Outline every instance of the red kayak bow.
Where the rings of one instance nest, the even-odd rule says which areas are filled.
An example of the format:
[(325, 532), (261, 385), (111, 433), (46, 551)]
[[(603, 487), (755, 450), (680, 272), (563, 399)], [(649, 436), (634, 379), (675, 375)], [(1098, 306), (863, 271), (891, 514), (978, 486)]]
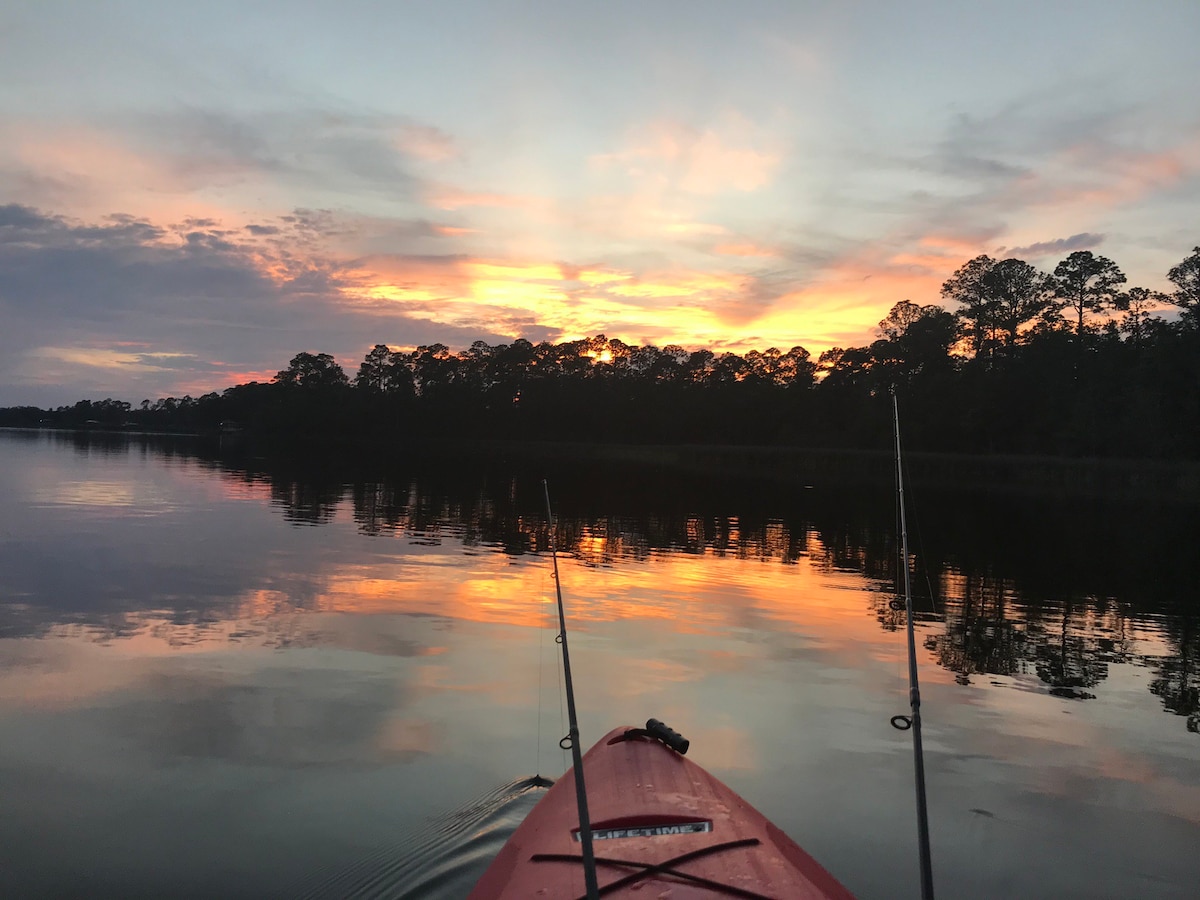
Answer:
[[(851, 894), (806, 852), (726, 785), (682, 755), (688, 743), (652, 719), (647, 730), (625, 727), (613, 730), (582, 756), (600, 897), (635, 897), (643, 900), (733, 897), (782, 900), (852, 898)], [(502, 898), (581, 898), (586, 897), (577, 805), (569, 772), (549, 790), (505, 845), (470, 895), (471, 900)]]

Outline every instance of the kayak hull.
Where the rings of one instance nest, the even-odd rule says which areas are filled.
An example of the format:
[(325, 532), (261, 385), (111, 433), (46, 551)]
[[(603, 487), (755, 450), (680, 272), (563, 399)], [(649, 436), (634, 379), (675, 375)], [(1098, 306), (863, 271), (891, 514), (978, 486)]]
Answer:
[[(630, 726), (614, 729), (582, 757), (601, 897), (656, 898), (770, 897), (818, 900), (852, 898), (851, 894), (808, 854), (740, 796), (696, 764)], [(470, 894), (471, 900), (502, 898), (584, 898), (585, 892), (573, 772), (568, 772), (551, 788), (514, 833)]]

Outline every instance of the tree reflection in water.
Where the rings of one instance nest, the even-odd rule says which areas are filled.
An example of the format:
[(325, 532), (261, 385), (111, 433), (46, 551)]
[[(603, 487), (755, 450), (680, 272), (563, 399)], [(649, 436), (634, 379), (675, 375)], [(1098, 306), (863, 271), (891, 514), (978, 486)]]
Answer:
[(1161, 699), (1165, 710), (1175, 715), (1186, 717), (1186, 726), (1189, 732), (1200, 733), (1200, 616), (1186, 615), (1164, 622), (1165, 639), (1175, 655), (1169, 657), (1149, 658), (1144, 663), (1153, 667), (1157, 677), (1151, 682), (1150, 691)]
[[(789, 565), (805, 556), (823, 568), (860, 572), (879, 587), (866, 610), (886, 631), (903, 627), (903, 610), (894, 608), (898, 558), (892, 497), (877, 485), (829, 485), (820, 490), (748, 479), (702, 476), (661, 467), (559, 461), (537, 468), (513, 459), (352, 461), (342, 457), (243, 456), (129, 444), (82, 434), (72, 439), (80, 453), (152, 452), (170, 458), (193, 455), (224, 478), (268, 487), (272, 503), (290, 524), (318, 526), (332, 522), (347, 499), (356, 528), (365, 536), (402, 535), (411, 543), (436, 544), (449, 536), (469, 548), (487, 548), (512, 556), (545, 552), (549, 545), (539, 490), (542, 476), (549, 474), (560, 510), (559, 551), (591, 567), (641, 561), (660, 553), (725, 556)], [(1184, 718), (1188, 731), (1200, 731), (1200, 612), (1194, 602), (1197, 560), (1188, 554), (1164, 554), (1161, 547), (1195, 547), (1200, 531), (1195, 510), (1154, 504), (1134, 509), (990, 495), (942, 495), (925, 493), (924, 530), (936, 543), (915, 542), (912, 561), (914, 599), (925, 630), (924, 646), (934, 660), (967, 686), (973, 679), (1035, 677), (1046, 692), (1076, 700), (1092, 699), (1114, 664), (1136, 664), (1154, 672), (1150, 687), (1167, 712)], [(1140, 651), (1158, 642), (1165, 652)], [(1104, 551), (1119, 542), (1122, 553)]]
[[(1081, 526), (1062, 505), (1049, 503), (1023, 515), (1042, 524), (1030, 537), (1041, 549), (1031, 558), (995, 553), (996, 538), (967, 527), (930, 553), (915, 552), (911, 562), (918, 617), (942, 625), (923, 642), (935, 661), (967, 686), (977, 677), (1035, 676), (1049, 694), (1076, 700), (1094, 699), (1112, 663), (1134, 663), (1154, 670), (1152, 689), (1169, 713), (1186, 717), (1188, 730), (1200, 728), (1200, 644), (1195, 613), (1178, 608), (1183, 592), (1156, 574), (1157, 596), (1142, 597), (1136, 583), (1149, 573), (1135, 566), (1117, 581), (1133, 587), (1130, 601), (1090, 595), (1089, 577), (1070, 583), (1081, 562), (1102, 556), (1084, 545), (1093, 539), (1095, 525)], [(886, 631), (902, 628), (904, 612), (893, 604), (898, 558), (889, 497), (862, 486), (820, 491), (700, 479), (664, 470), (581, 472), (560, 467), (554, 482), (562, 503), (559, 550), (592, 567), (645, 559), (655, 553), (709, 554), (790, 564), (807, 555), (827, 569), (858, 571), (879, 585), (869, 611)], [(414, 464), (412, 469), (370, 478), (347, 471), (340, 479), (328, 470), (269, 469), (264, 472), (287, 521), (309, 524), (327, 522), (348, 493), (358, 528), (365, 535), (400, 533), (417, 543), (436, 543), (449, 534), (469, 547), (484, 546), (513, 556), (547, 551), (548, 537), (535, 490), (541, 475), (514, 476), (511, 465), (485, 466), (469, 477), (461, 467)], [(1171, 656), (1138, 655), (1132, 633), (1148, 621), (1162, 634)], [(227, 475), (247, 475), (237, 464), (220, 463)], [(1026, 497), (1013, 504), (1038, 505)]]

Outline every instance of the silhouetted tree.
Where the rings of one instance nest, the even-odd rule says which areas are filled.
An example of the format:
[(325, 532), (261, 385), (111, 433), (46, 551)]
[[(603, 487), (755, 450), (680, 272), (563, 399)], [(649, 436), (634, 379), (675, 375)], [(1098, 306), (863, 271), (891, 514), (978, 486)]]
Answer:
[(888, 340), (896, 340), (907, 331), (910, 325), (920, 319), (927, 309), (906, 299), (895, 304), (884, 319), (878, 325), (878, 331), (881, 337)]
[(1001, 335), (1007, 352), (1011, 355), (1022, 329), (1047, 311), (1051, 304), (1050, 284), (1048, 276), (1022, 260), (1011, 258), (998, 262), (988, 270), (981, 280), (996, 331)]
[(942, 285), (941, 294), (946, 300), (959, 305), (957, 315), (963, 324), (963, 333), (972, 354), (977, 358), (989, 358), (996, 343), (995, 299), (986, 282), (986, 276), (996, 264), (994, 260), (985, 254), (974, 258), (961, 267)]
[(404, 355), (393, 351), (384, 344), (377, 344), (368, 353), (361, 364), (354, 383), (357, 388), (378, 394), (412, 393), (412, 374), (406, 364)]
[(921, 306), (906, 300), (895, 304), (878, 326), (878, 332), (885, 337), (873, 343), (869, 348), (871, 360), (867, 365), (875, 374), (872, 380), (874, 388), (888, 387), (894, 384), (911, 382), (920, 375), (927, 375), (951, 368), (950, 349), (957, 339), (957, 323), (954, 315), (935, 305)]
[(1117, 307), (1120, 286), (1126, 282), (1126, 277), (1112, 260), (1085, 250), (1073, 252), (1054, 269), (1053, 288), (1059, 310), (1073, 312), (1076, 319), (1076, 334), (1082, 340), (1085, 328), (1085, 313), (1099, 314)]
[(1126, 312), (1118, 324), (1121, 333), (1128, 335), (1130, 341), (1135, 348), (1140, 347), (1142, 341), (1151, 325), (1151, 320), (1156, 318), (1149, 312), (1169, 300), (1165, 294), (1140, 287), (1133, 287), (1123, 293), (1116, 307)]
[(459, 361), (444, 344), (420, 345), (408, 356), (417, 392), (423, 396), (430, 397), (453, 381), (453, 370), (457, 368)]
[(801, 346), (793, 346), (788, 352), (781, 357), (779, 363), (782, 382), (789, 385), (794, 389), (806, 390), (813, 385), (817, 368), (808, 350)]
[(704, 349), (691, 352), (685, 364), (685, 368), (691, 381), (696, 382), (703, 382), (712, 374), (715, 356), (712, 351)]
[(834, 347), (820, 354), (818, 365), (824, 376), (822, 383), (826, 390), (869, 387), (872, 366), (875, 361), (870, 349), (866, 347), (854, 347), (845, 349), (838, 347)]
[(1200, 246), (1196, 246), (1188, 257), (1169, 271), (1168, 278), (1175, 286), (1175, 290), (1169, 297), (1170, 301), (1184, 309), (1181, 319), (1185, 327), (1200, 328)]
[[(794, 443), (810, 446), (872, 448), (886, 445), (885, 391), (893, 384), (904, 388), (908, 428), (921, 450), (1194, 458), (1200, 442), (1200, 252), (1199, 247), (1169, 273), (1176, 292), (1168, 298), (1184, 309), (1179, 324), (1151, 315), (1163, 295), (1138, 287), (1114, 294), (1123, 277), (1112, 262), (1085, 252), (1070, 254), (1052, 280), (1022, 260), (976, 256), (942, 284), (942, 295), (956, 310), (902, 300), (879, 323), (879, 339), (865, 347), (831, 348), (815, 362), (802, 346), (733, 353), (630, 345), (602, 334), (570, 341), (489, 345), (480, 339), (457, 353), (440, 342), (401, 352), (378, 343), (365, 356), (351, 387), (331, 355), (300, 352), (270, 383), (238, 385), (219, 395), (145, 400), (137, 410), (116, 400), (86, 401), (49, 411), (24, 408), (0, 410), (1, 425), (204, 430), (231, 419), (265, 435), (381, 444), (411, 437), (697, 442)], [(1126, 310), (1124, 317), (1089, 330), (1087, 317), (1109, 310)], [(1069, 330), (1054, 303), (1074, 314)], [(1077, 352), (1079, 335), (1089, 336), (1088, 353)]]
[(292, 358), (287, 368), (278, 372), (274, 379), (276, 384), (306, 388), (336, 387), (348, 384), (347, 376), (331, 355), (324, 353), (314, 354), (302, 351)]

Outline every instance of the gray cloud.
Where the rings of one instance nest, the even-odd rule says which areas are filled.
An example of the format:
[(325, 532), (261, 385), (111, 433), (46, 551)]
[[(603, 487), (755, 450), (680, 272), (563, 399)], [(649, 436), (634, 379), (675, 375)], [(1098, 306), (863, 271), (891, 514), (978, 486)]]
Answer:
[(1029, 173), (1028, 166), (1003, 158), (1020, 156), (1025, 149), (1018, 144), (1017, 135), (1025, 133), (1013, 128), (1007, 120), (1012, 114), (1012, 110), (1006, 110), (992, 117), (982, 118), (965, 114), (956, 115), (949, 121), (946, 135), (935, 145), (931, 153), (917, 160), (916, 166), (925, 170), (974, 182), (991, 183), (997, 181), (1007, 181)]
[(1039, 242), (1019, 247), (1001, 247), (996, 250), (997, 255), (1024, 257), (1029, 256), (1033, 257), (1068, 254), (1073, 251), (1089, 249), (1099, 246), (1105, 240), (1105, 234), (1083, 232), (1066, 238), (1061, 238), (1049, 241)]
[(206, 109), (186, 109), (132, 118), (121, 123), (123, 135), (141, 149), (165, 161), (181, 188), (192, 189), (266, 177), (292, 191), (312, 191), (321, 196), (369, 193), (372, 198), (413, 199), (417, 180), (410, 168), (417, 156), (406, 152), (403, 137), (416, 126), (405, 116), (335, 113), (318, 110), (290, 110), (251, 117)]
[(113, 322), (128, 314), (163, 312), (172, 301), (245, 297), (251, 300), (275, 293), (275, 287), (248, 262), (246, 249), (233, 245), (219, 231), (175, 231), (125, 216), (110, 216), (102, 225), (79, 224), (25, 207), (5, 207), (10, 223), (0, 233), (0, 302), (7, 311), (28, 315), (52, 328), (79, 323)]
[[(498, 340), (499, 336), (480, 330), (457, 329), (410, 317), (398, 306), (348, 307), (341, 291), (353, 284), (353, 262), (335, 258), (325, 246), (332, 239), (372, 227), (319, 210), (298, 210), (249, 234), (200, 219), (166, 227), (125, 215), (112, 215), (97, 223), (82, 223), (22, 205), (0, 207), (0, 405), (69, 403), (82, 397), (113, 396), (137, 402), (142, 398), (194, 393), (231, 383), (233, 372), (275, 372), (300, 350), (331, 352), (351, 371), (373, 343), (416, 344), (437, 341), (466, 345), (475, 339)], [(393, 223), (398, 243), (411, 243), (431, 231), (427, 223)], [(428, 266), (430, 254), (392, 255), (401, 265)], [(97, 351), (110, 355), (91, 366), (85, 357)]]
[[(271, 193), (283, 193), (296, 205), (399, 205), (408, 208), (420, 201), (420, 166), (457, 155), (452, 137), (405, 115), (337, 112), (310, 108), (283, 109), (254, 114), (184, 106), (161, 112), (105, 116), (88, 124), (104, 151), (110, 145), (144, 165), (144, 178), (135, 187), (168, 196), (207, 191), (220, 195), (252, 185), (268, 186)], [(0, 186), (7, 197), (37, 206), (64, 209), (77, 208), (82, 200), (101, 206), (114, 190), (129, 190), (129, 160), (122, 157), (120, 165), (99, 166), (93, 174), (50, 170), (38, 160), (0, 154)], [(29, 123), (10, 121), (0, 127), (0, 135), (19, 135)], [(55, 137), (52, 126), (40, 126), (51, 139), (78, 141), (71, 135)]]
[[(17, 204), (0, 205), (0, 228), (31, 229), (38, 229), (46, 223), (46, 219), (34, 209)], [(4, 241), (5, 233), (0, 231), (0, 241)]]

